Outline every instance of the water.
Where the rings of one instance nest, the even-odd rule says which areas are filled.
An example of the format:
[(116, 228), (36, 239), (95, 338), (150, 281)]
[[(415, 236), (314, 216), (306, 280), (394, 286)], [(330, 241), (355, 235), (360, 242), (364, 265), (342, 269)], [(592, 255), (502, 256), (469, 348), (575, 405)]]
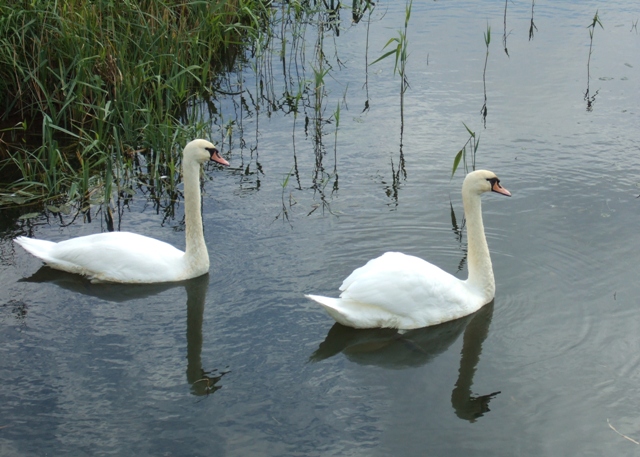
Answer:
[[(99, 220), (62, 226), (57, 219), (5, 220), (0, 249), (0, 455), (56, 455), (368, 455), (637, 455), (640, 437), (640, 355), (637, 266), (640, 260), (638, 119), (640, 107), (640, 35), (633, 25), (640, 17), (636, 1), (535, 4), (535, 37), (529, 42), (531, 3), (508, 3), (506, 56), (501, 45), (505, 6), (494, 2), (415, 2), (410, 22), (403, 146), (406, 175), (395, 182), (400, 150), (399, 83), (390, 59), (370, 66), (366, 93), (363, 54), (366, 26), (348, 26), (348, 13), (336, 45), (344, 67), (327, 78), (326, 119), (343, 99), (334, 161), (334, 124), (324, 124), (324, 195), (313, 190), (316, 159), (312, 134), (305, 138), (303, 114), (298, 119), (293, 140), (293, 115), (248, 113), (228, 146), (231, 169), (207, 168), (204, 199), (205, 232), (212, 263), (210, 276), (171, 286), (124, 287), (92, 285), (76, 277), (45, 269), (10, 241), (21, 232), (54, 241), (104, 230)], [(342, 279), (369, 259), (391, 249), (422, 257), (465, 278), (465, 240), (453, 229), (462, 225), (461, 170), (450, 180), (452, 159), (468, 138), (463, 122), (480, 136), (477, 166), (495, 171), (514, 196), (510, 199), (488, 194), (483, 199), (484, 219), (498, 287), (495, 302), (475, 315), (439, 327), (400, 334), (386, 330), (354, 331), (339, 327), (302, 294), (335, 295)], [(139, 196), (123, 214), (120, 227), (184, 246), (179, 205), (176, 220), (166, 220)], [(370, 27), (370, 62), (403, 24), (404, 4), (379, 4)], [(588, 28), (597, 9), (605, 29), (595, 28), (589, 93), (598, 92), (591, 112), (586, 110)], [(479, 114), (484, 100), (482, 78), (487, 23), (493, 32), (487, 71), (487, 128)], [(220, 100), (217, 122), (223, 125), (237, 113), (237, 97)], [(274, 87), (281, 89), (281, 65), (273, 61)], [(298, 173), (283, 190), (284, 178), (294, 166), (294, 145)], [(315, 29), (307, 28), (307, 45), (313, 47)], [(247, 71), (246, 91), (256, 86)], [(332, 193), (336, 166), (339, 190)]]

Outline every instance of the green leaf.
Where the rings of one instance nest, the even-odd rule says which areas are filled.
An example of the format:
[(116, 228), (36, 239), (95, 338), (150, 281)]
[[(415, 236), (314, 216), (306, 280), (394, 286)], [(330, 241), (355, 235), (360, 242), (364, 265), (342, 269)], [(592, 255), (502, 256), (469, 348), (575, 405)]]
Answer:
[(461, 149), (457, 154), (454, 159), (451, 177), (450, 179), (452, 179), (458, 166), (463, 155), (463, 153), (464, 149)]
[(487, 30), (484, 35), (485, 41), (486, 46), (488, 47), (490, 43), (491, 39), (491, 30), (490, 26), (487, 26)]
[(288, 174), (287, 174), (285, 179), (284, 180), (282, 184), (283, 192), (286, 187), (287, 187), (289, 180), (293, 173), (293, 167)]
[(407, 27), (411, 14), (413, 0), (412, 0), (408, 3), (407, 4), (405, 10), (405, 28)]
[(22, 220), (32, 219), (40, 216), (40, 213), (36, 212), (31, 212), (33, 213), (29, 213), (21, 215), (21, 216), (17, 219)]
[(474, 138), (475, 138), (475, 133), (471, 131), (467, 125), (463, 122), (463, 124), (470, 135)]
[(399, 39), (394, 37), (395, 38), (390, 38), (388, 42), (383, 46), (383, 49), (387, 48), (390, 44), (394, 42), (398, 42), (399, 44)]
[(380, 57), (370, 64), (368, 65), (370, 66), (382, 60), (391, 55), (396, 54), (396, 50), (393, 50), (386, 53)]

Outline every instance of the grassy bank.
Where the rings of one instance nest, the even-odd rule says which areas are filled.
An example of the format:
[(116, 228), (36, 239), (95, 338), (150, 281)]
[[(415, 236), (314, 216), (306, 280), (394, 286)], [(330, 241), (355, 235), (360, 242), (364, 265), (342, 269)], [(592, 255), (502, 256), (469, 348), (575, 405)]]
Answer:
[(145, 168), (145, 178), (162, 186), (161, 175), (172, 177), (179, 166), (180, 145), (195, 137), (210, 137), (210, 124), (199, 109), (190, 109), (195, 102), (215, 95), (216, 74), (231, 65), (245, 44), (257, 39), (269, 13), (263, 0), (198, 1), (172, 0), (159, 1), (107, 0), (38, 0), (24, 1), (0, 0), (0, 205), (21, 204), (38, 201), (91, 203), (108, 202), (116, 185), (119, 192), (130, 192), (127, 182), (135, 182), (136, 169)]

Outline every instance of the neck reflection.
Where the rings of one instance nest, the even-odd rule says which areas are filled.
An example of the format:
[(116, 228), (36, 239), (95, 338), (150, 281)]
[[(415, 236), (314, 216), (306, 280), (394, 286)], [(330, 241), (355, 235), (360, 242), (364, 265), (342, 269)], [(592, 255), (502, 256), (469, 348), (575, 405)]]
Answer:
[(457, 380), (452, 391), (451, 400), (452, 407), (457, 417), (472, 423), (490, 411), (488, 406), (491, 399), (501, 392), (497, 391), (486, 395), (474, 395), (472, 391), (473, 380), (480, 358), (483, 343), (487, 337), (494, 306), (493, 301), (475, 313), (457, 320), (434, 326), (402, 332), (394, 329), (355, 329), (335, 323), (324, 340), (310, 357), (310, 361), (317, 362), (342, 353), (351, 361), (363, 365), (372, 365), (390, 369), (403, 369), (425, 365), (447, 350), (464, 333)]
[(187, 366), (186, 373), (187, 381), (191, 386), (191, 393), (198, 396), (209, 395), (222, 388), (217, 384), (228, 371), (220, 371), (216, 369), (209, 371), (203, 370), (201, 357), (203, 341), (202, 331), (204, 310), (209, 282), (209, 274), (204, 275), (185, 282), (185, 287), (187, 294)]
[(135, 284), (93, 283), (81, 276), (43, 266), (35, 274), (28, 278), (21, 279), (20, 282), (43, 283), (52, 283), (63, 289), (102, 300), (119, 303), (135, 300), (144, 300), (176, 287), (184, 286), (187, 296), (187, 367), (186, 371), (187, 381), (191, 386), (191, 393), (198, 396), (209, 395), (222, 388), (217, 384), (228, 371), (215, 369), (208, 371), (202, 368), (203, 324), (203, 318), (207, 292), (209, 283), (209, 273), (187, 281), (152, 284)]

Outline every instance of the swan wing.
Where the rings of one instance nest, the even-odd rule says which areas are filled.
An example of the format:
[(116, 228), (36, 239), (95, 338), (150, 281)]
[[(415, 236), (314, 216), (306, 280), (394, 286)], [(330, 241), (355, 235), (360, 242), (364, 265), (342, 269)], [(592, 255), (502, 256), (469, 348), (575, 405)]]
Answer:
[(184, 269), (183, 261), (184, 253), (167, 243), (155, 239), (129, 232), (109, 232), (74, 238), (56, 243), (22, 237), (16, 239), (25, 249), (52, 267), (66, 271), (85, 275), (95, 281), (132, 282), (157, 282), (181, 280), (180, 276)]
[(468, 313), (468, 307), (474, 307), (477, 300), (464, 281), (419, 258), (396, 252), (388, 252), (357, 269), (342, 283), (339, 304), (340, 311), (346, 315), (360, 327), (376, 326), (406, 328), (415, 328), (433, 325), (460, 317)]

